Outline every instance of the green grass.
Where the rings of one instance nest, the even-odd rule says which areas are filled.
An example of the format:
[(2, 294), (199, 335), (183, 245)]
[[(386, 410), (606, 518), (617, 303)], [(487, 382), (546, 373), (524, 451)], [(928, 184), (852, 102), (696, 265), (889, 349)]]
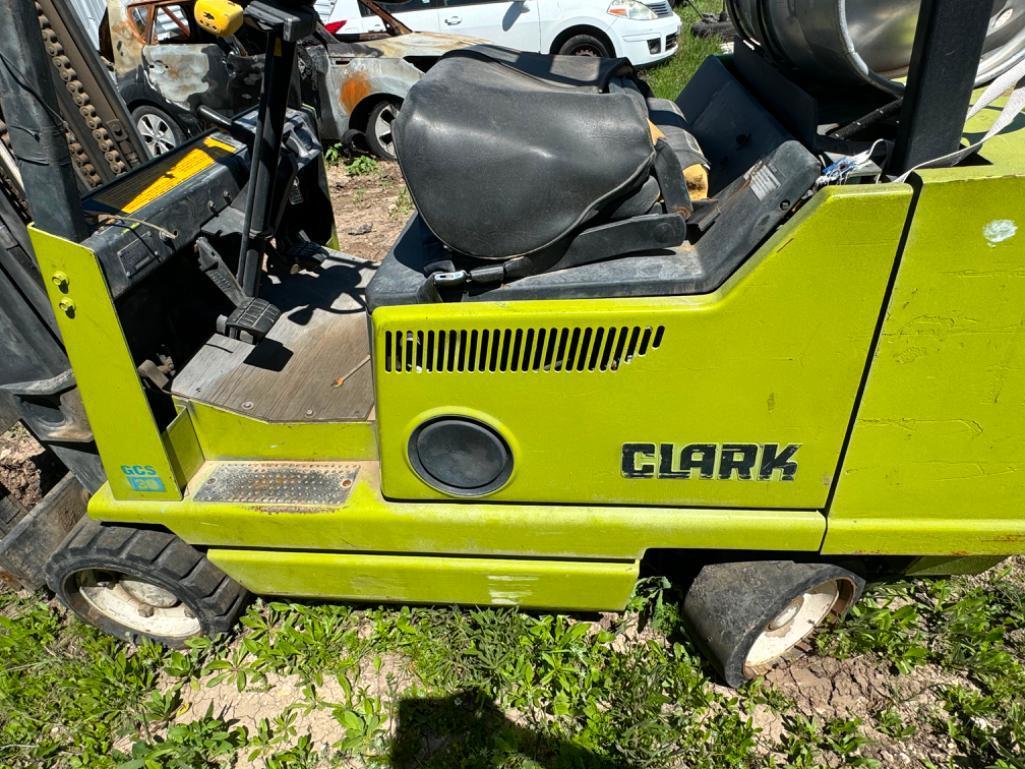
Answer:
[[(673, 588), (665, 579), (642, 582), (628, 612), (603, 620), (509, 611), (259, 602), (246, 611), (238, 636), (228, 641), (196, 640), (185, 651), (167, 651), (150, 644), (131, 648), (67, 618), (36, 598), (0, 593), (0, 767), (143, 769), (251, 766), (278, 769), (344, 767), (656, 769), (662, 767), (879, 767), (873, 746), (947, 743), (956, 747), (948, 757), (933, 755), (934, 766), (1025, 768), (1025, 590), (1020, 574), (997, 572), (983, 578), (909, 582), (874, 589), (844, 626), (819, 637), (820, 653), (890, 671), (893, 695), (869, 713), (826, 715), (790, 699), (797, 694), (758, 681), (735, 693), (718, 686), (682, 628)], [(242, 723), (226, 717), (221, 707), (235, 696), (272, 694), (287, 684), (294, 693)], [(907, 708), (899, 684), (925, 681), (933, 696), (931, 708)], [(756, 713), (770, 713), (781, 727), (771, 739), (756, 726)], [(308, 725), (317, 716), (330, 725), (316, 740)], [(216, 703), (191, 712), (188, 704), (209, 696), (216, 692)]]
[[(708, 56), (717, 54), (723, 42), (720, 38), (696, 38), (690, 34), (690, 28), (699, 18), (696, 12), (688, 6), (680, 5), (675, 9), (682, 21), (680, 49), (671, 59), (646, 71), (646, 78), (655, 95), (660, 98), (675, 99), (686, 83), (704, 60)], [(696, 5), (705, 12), (718, 12), (723, 4), (718, 0), (697, 0)]]

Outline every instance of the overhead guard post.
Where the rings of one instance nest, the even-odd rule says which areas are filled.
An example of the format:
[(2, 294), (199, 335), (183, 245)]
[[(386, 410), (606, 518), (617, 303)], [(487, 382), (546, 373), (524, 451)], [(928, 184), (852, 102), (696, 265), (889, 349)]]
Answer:
[(923, 163), (955, 152), (959, 146), (993, 8), (993, 0), (922, 0), (894, 155), (889, 172), (899, 175)]

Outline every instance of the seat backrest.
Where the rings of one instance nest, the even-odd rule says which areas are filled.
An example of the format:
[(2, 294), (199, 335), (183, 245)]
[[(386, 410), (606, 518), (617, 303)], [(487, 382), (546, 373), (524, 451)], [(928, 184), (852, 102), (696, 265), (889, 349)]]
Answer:
[(697, 238), (694, 246), (703, 265), (708, 286), (717, 287), (752, 253), (814, 186), (821, 167), (816, 157), (775, 120), (717, 58), (708, 58), (676, 100), (689, 128), (701, 144), (710, 164), (709, 182), (710, 194), (716, 201), (715, 217), (710, 227)]
[(709, 162), (710, 170), (710, 195), (715, 196), (754, 167), (756, 163), (768, 157), (783, 144), (794, 139), (726, 68), (720, 59), (711, 57), (704, 62), (676, 100), (686, 122), (686, 126), (696, 138)]
[(393, 128), (399, 162), (418, 211), (435, 234), (457, 253), (478, 259), (499, 260), (535, 253), (556, 243), (611, 203), (633, 194), (647, 178), (655, 156), (642, 90), (617, 82), (633, 73), (626, 61), (542, 56), (484, 46), (448, 53), (411, 89)]

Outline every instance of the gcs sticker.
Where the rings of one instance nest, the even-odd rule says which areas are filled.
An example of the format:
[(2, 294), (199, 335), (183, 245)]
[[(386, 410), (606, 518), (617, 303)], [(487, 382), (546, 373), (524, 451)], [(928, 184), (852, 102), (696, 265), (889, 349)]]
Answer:
[(163, 481), (159, 476), (155, 468), (150, 465), (122, 465), (120, 469), (133, 490), (143, 492), (163, 492), (166, 488)]

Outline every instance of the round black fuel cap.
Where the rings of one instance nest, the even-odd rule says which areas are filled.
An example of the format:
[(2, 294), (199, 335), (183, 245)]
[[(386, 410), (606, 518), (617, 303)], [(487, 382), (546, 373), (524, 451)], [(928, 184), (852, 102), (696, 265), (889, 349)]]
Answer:
[(496, 490), (508, 480), (512, 469), (512, 455), (507, 443), (495, 430), (477, 421), (459, 417), (442, 417), (425, 423), (416, 429), (410, 439), (409, 452), (411, 462), (420, 478), (433, 487), (449, 493), (466, 496), (477, 496)]

